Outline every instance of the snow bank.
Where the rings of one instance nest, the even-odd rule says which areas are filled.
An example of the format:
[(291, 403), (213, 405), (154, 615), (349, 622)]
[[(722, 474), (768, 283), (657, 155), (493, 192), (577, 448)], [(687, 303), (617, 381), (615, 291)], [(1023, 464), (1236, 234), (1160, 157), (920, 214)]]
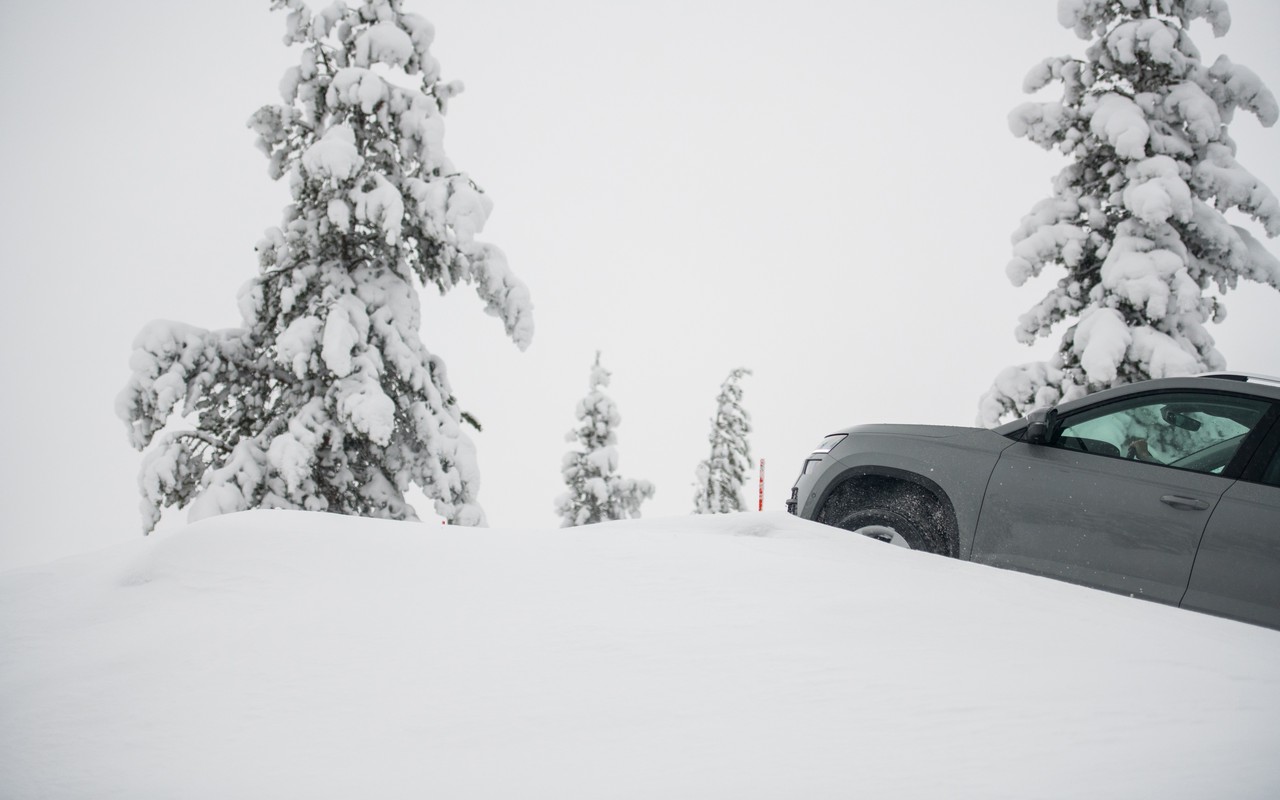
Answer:
[(1058, 797), (1273, 797), (1279, 795), (1280, 633), (1050, 581), (888, 547), (775, 512), (633, 521), (550, 531), (476, 530), (276, 511), (213, 518), (175, 533), (44, 566), (0, 574), (0, 795), (7, 797), (611, 798)]

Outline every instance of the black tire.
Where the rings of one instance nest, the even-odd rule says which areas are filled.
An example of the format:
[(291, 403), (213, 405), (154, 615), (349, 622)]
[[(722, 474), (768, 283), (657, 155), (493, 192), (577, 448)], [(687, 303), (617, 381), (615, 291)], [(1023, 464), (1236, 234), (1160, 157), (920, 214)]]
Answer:
[[(819, 522), (887, 541), (896, 533), (900, 540), (896, 542), (914, 549), (951, 557), (958, 557), (956, 526), (949, 505), (945, 505), (926, 489), (914, 483), (880, 476), (865, 476), (838, 487), (824, 503), (815, 519)], [(887, 528), (891, 532), (867, 531), (871, 527)]]
[(837, 527), (891, 543), (891, 538), (884, 531), (891, 531), (899, 536), (910, 549), (930, 551), (929, 543), (917, 524), (901, 514), (888, 509), (873, 508), (860, 510), (848, 515), (837, 523)]

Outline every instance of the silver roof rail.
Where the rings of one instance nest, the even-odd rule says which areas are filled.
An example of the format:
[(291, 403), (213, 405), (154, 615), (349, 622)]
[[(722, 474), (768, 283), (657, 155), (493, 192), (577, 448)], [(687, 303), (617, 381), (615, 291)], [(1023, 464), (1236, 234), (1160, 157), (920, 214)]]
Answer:
[(1256, 383), (1263, 383), (1273, 385), (1280, 386), (1280, 378), (1251, 373), (1235, 372), (1223, 372), (1202, 373), (1194, 377), (1200, 377)]

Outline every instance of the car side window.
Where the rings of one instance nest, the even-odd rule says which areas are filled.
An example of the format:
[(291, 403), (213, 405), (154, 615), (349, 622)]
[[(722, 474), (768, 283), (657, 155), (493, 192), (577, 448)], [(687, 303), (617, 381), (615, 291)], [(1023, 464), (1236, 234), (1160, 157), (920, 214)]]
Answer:
[(1205, 473), (1220, 473), (1229, 464), (1246, 437), (1267, 412), (1269, 404), (1261, 399), (1219, 394), (1180, 392), (1141, 396), (1085, 410), (1063, 417), (1049, 444), (1055, 447), (1117, 458), (1126, 458)]

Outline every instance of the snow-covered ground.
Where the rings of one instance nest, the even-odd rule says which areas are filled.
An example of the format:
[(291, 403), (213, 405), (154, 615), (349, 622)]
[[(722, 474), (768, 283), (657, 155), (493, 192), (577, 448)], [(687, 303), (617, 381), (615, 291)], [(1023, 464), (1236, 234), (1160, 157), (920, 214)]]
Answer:
[(776, 513), (643, 520), (563, 530), (475, 530), (278, 511), (235, 514), (92, 554), (0, 574), (0, 796), (8, 798), (596, 798), (1109, 797), (1270, 798), (1280, 796), (1280, 633), (1047, 580), (888, 547)]

